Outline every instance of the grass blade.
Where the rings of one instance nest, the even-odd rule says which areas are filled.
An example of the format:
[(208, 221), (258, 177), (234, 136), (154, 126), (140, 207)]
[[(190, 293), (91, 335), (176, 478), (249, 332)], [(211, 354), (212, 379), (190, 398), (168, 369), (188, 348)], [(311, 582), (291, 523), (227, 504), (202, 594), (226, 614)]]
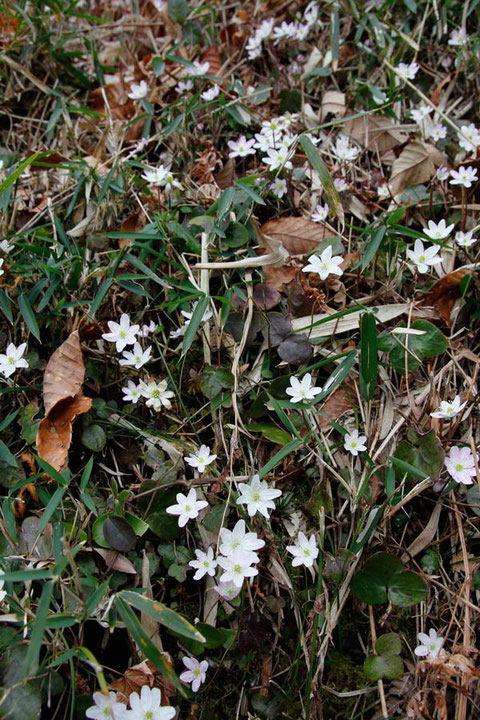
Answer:
[(193, 625), (188, 620), (178, 613), (172, 610), (162, 603), (154, 601), (138, 593), (130, 591), (123, 591), (120, 596), (128, 603), (158, 622), (163, 625), (168, 629), (184, 637), (194, 641), (204, 643), (205, 639), (203, 635), (197, 631)]

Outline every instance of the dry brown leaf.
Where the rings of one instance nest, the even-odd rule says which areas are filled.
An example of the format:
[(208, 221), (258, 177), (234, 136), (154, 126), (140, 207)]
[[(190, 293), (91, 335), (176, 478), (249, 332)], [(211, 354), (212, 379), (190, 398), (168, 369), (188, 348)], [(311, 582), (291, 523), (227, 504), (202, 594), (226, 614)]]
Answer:
[(321, 409), (322, 413), (325, 413), (328, 417), (323, 414), (318, 416), (318, 426), (323, 429), (329, 427), (331, 421), (335, 421), (344, 414), (350, 410), (351, 410), (354, 405), (352, 398), (354, 397), (351, 393), (347, 392), (344, 388), (340, 387), (331, 394)]
[(221, 71), (223, 64), (220, 54), (217, 48), (213, 46), (211, 46), (202, 54), (201, 58), (201, 62), (208, 62), (209, 64), (208, 75), (219, 77), (221, 76)]
[(233, 158), (229, 158), (220, 170), (216, 173), (215, 177), (215, 181), (222, 190), (232, 186), (235, 175), (235, 162)]
[(274, 289), (282, 290), (283, 286), (291, 283), (294, 279), (297, 272), (296, 268), (290, 265), (285, 265), (282, 267), (265, 266), (263, 271), (266, 285)]
[(161, 675), (153, 665), (148, 661), (144, 661), (127, 669), (122, 677), (109, 685), (117, 694), (117, 701), (127, 704), (129, 696), (134, 692), (140, 693), (143, 686), (153, 687), (155, 686), (161, 688), (162, 702), (162, 706), (170, 704), (169, 698), (174, 697), (177, 691), (173, 685)]
[(29, 483), (22, 486), (12, 503), (12, 506), (14, 514), (17, 519), (22, 519), (25, 515), (27, 506), (26, 504), (28, 496), (38, 504), (39, 500), (34, 483)]
[(290, 256), (302, 256), (310, 252), (325, 240), (327, 231), (325, 226), (321, 223), (316, 223), (309, 219), (300, 217), (289, 216), (269, 221), (262, 225), (261, 230), (273, 239), (281, 243)]
[(330, 114), (337, 118), (345, 116), (346, 109), (345, 94), (338, 91), (333, 90), (325, 92), (322, 98), (320, 110), (320, 117), (322, 121)]
[(351, 137), (364, 147), (381, 155), (408, 141), (408, 134), (392, 122), (388, 116), (376, 114), (350, 120), (346, 122), (343, 128), (343, 132)]
[(389, 183), (391, 188), (391, 192), (393, 196), (401, 192), (408, 187), (427, 182), (435, 175), (437, 167), (447, 164), (447, 159), (436, 147), (428, 143), (412, 142), (405, 148), (394, 162), (392, 166), (390, 179)]
[(101, 556), (109, 569), (111, 569), (128, 574), (138, 574), (132, 563), (128, 558), (116, 551), (102, 548), (95, 548), (95, 552)]
[(39, 456), (60, 472), (66, 468), (68, 463), (68, 452), (71, 442), (73, 422), (77, 416), (88, 411), (92, 403), (91, 399), (82, 395), (81, 390), (85, 372), (78, 331), (74, 331), (60, 347), (55, 350), (47, 364), (44, 375), (43, 392), (45, 416), (39, 425), (36, 440), (37, 449)]
[(262, 662), (261, 677), (261, 684), (260, 695), (264, 697), (268, 697), (270, 678), (271, 680), (273, 664), (272, 663), (272, 654), (263, 656)]
[(456, 301), (461, 297), (460, 284), (464, 277), (472, 272), (472, 268), (459, 268), (437, 280), (429, 291), (425, 295), (425, 299), (428, 304), (434, 306), (446, 324), (449, 324), (451, 312)]
[[(143, 213), (138, 210), (127, 217), (121, 224), (119, 228), (119, 232), (131, 233), (140, 231), (144, 228)], [(134, 242), (134, 238), (120, 238), (118, 244), (120, 249), (129, 246)]]

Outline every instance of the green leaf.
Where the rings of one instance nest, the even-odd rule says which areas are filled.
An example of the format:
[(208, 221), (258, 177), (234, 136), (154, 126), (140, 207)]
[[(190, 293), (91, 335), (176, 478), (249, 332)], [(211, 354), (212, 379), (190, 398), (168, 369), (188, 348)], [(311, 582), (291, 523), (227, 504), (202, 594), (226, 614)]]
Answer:
[(433, 480), (436, 480), (444, 464), (445, 453), (440, 442), (439, 442), (433, 429), (424, 434), (417, 432), (412, 426), (407, 432), (407, 440), (402, 440), (399, 444), (394, 454), (395, 458), (404, 462), (411, 466)]
[(187, 0), (168, 0), (168, 15), (171, 20), (181, 25), (184, 25), (188, 12)]
[(96, 313), (113, 283), (115, 279), (111, 278), (106, 278), (99, 287), (91, 304), (89, 310), (89, 315), (90, 319), (93, 319)]
[(362, 391), (364, 398), (368, 401), (372, 400), (376, 385), (378, 369), (378, 358), (377, 335), (376, 321), (373, 313), (367, 312), (361, 316), (360, 323), (360, 382)]
[(344, 224), (344, 214), (342, 204), (338, 193), (326, 165), (322, 159), (319, 152), (308, 136), (302, 135), (300, 138), (300, 142), (312, 166), (317, 173), (319, 177), (328, 200), (329, 205), (332, 209), (342, 225)]
[(259, 422), (261, 423), (254, 423), (247, 426), (247, 429), (253, 432), (260, 432), (267, 439), (277, 444), (284, 445), (288, 444), (292, 440), (290, 434), (272, 424)]
[(0, 458), (3, 462), (12, 467), (19, 467), (16, 459), (4, 442), (0, 440)]
[(303, 444), (308, 442), (307, 438), (303, 439), (301, 438), (299, 439), (295, 439), (290, 442), (278, 451), (259, 471), (259, 476), (262, 477), (267, 474), (280, 463), (283, 459), (303, 445)]
[[(419, 367), (424, 358), (437, 356), (445, 352), (448, 346), (447, 339), (436, 326), (425, 320), (415, 320), (409, 328), (414, 333), (387, 333), (379, 336), (378, 349), (390, 353), (389, 359), (395, 370), (405, 373), (406, 355), (408, 372), (412, 372)], [(400, 323), (396, 329), (405, 327), (405, 323)]]
[(120, 597), (126, 602), (147, 615), (161, 624), (169, 630), (185, 638), (193, 640), (201, 643), (205, 643), (205, 636), (183, 616), (162, 603), (150, 599), (139, 593), (127, 590), (120, 593)]
[(383, 656), (385, 655), (377, 655), (366, 658), (363, 668), (365, 673), (370, 680), (377, 681), (383, 679), (383, 678), (391, 680), (399, 678), (403, 675), (403, 660), (397, 655)]
[(0, 309), (11, 324), (13, 324), (13, 315), (11, 306), (10, 301), (7, 295), (3, 289), (0, 289)]
[(209, 297), (205, 295), (199, 299), (185, 333), (182, 345), (182, 356), (186, 353), (190, 347), (201, 324), (204, 315), (209, 303)]
[(42, 156), (42, 153), (35, 153), (20, 163), (16, 169), (12, 171), (2, 183), (0, 183), (0, 196), (17, 180), (27, 167), (35, 161), (38, 157)]
[(161, 673), (170, 682), (176, 687), (183, 696), (185, 696), (185, 691), (171, 664), (167, 662), (164, 656), (151, 641), (135, 614), (119, 594), (117, 596), (115, 602), (116, 607), (128, 631), (137, 644), (140, 650)]
[(415, 573), (405, 570), (401, 561), (397, 558), (386, 553), (381, 552), (374, 555), (368, 560), (363, 569), (354, 575), (351, 585), (351, 590), (354, 595), (364, 602), (374, 605), (389, 602), (400, 607), (408, 607), (418, 603), (425, 599), (428, 593), (428, 587), (422, 578)]
[(49, 581), (44, 586), (36, 612), (35, 620), (32, 631), (25, 661), (25, 672), (26, 676), (35, 674), (38, 669), (40, 651), (43, 644), (43, 638), (46, 626), (47, 618), (54, 587), (54, 581)]
[(97, 424), (93, 424), (87, 426), (83, 432), (81, 438), (82, 444), (87, 448), (95, 452), (101, 452), (105, 447), (107, 440), (105, 432), (101, 426)]
[(376, 653), (380, 655), (391, 656), (400, 654), (402, 649), (402, 644), (401, 637), (396, 633), (392, 632), (379, 636), (376, 643), (375, 648)]
[(365, 243), (363, 256), (357, 265), (363, 269), (364, 269), (371, 263), (380, 247), (386, 234), (387, 228), (386, 226), (381, 226), (376, 229), (371, 238)]
[(0, 700), (0, 717), (14, 719), (20, 717), (30, 720), (39, 720), (41, 712), (41, 693), (40, 684), (37, 679), (29, 679), (26, 670), (26, 658), (28, 650), (26, 645), (19, 645), (10, 650), (7, 657), (3, 659), (1, 668), (2, 672), (2, 686), (3, 694)]
[(467, 491), (467, 496), (466, 494), (468, 504), (470, 508), (475, 515), (480, 516), (480, 490), (477, 484), (472, 485)]
[(113, 516), (106, 518), (102, 527), (104, 538), (111, 548), (120, 552), (127, 552), (132, 549), (136, 542), (136, 535), (132, 527), (123, 517), (117, 516)]
[(35, 315), (29, 302), (27, 298), (24, 294), (18, 295), (17, 301), (19, 309), (27, 326), (36, 339), (40, 342), (40, 333), (38, 325), (36, 320)]

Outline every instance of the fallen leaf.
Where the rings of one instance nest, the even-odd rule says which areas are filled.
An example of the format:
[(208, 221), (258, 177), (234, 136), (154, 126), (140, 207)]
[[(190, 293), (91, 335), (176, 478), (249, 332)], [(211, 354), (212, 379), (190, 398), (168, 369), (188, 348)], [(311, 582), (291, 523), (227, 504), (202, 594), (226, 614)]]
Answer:
[(295, 278), (298, 269), (291, 265), (285, 265), (281, 267), (266, 266), (263, 270), (265, 280), (267, 285), (272, 288), (281, 291), (284, 285), (289, 285)]
[(393, 162), (389, 183), (393, 197), (405, 189), (412, 186), (427, 182), (435, 175), (437, 167), (447, 164), (447, 159), (434, 145), (417, 142), (413, 142), (406, 146), (397, 159)]
[(74, 331), (60, 347), (55, 350), (47, 364), (44, 375), (43, 388), (43, 395), (45, 411), (45, 417), (40, 423), (37, 433), (36, 444), (39, 456), (60, 472), (66, 468), (68, 463), (68, 451), (71, 443), (73, 422), (77, 416), (88, 411), (92, 405), (92, 400), (82, 395), (81, 390), (85, 372), (78, 331)]
[(276, 306), (281, 301), (281, 295), (276, 289), (264, 284), (256, 284), (253, 290), (253, 299), (258, 308), (265, 310), (269, 310)]
[(320, 110), (320, 115), (322, 122), (328, 115), (332, 115), (338, 118), (344, 116), (346, 111), (345, 94), (338, 91), (333, 90), (325, 92), (322, 98)]
[(235, 162), (233, 158), (229, 158), (220, 170), (215, 174), (214, 178), (216, 183), (222, 190), (232, 186), (235, 175)]
[(309, 253), (325, 240), (327, 231), (326, 227), (321, 223), (316, 223), (309, 219), (300, 217), (289, 216), (269, 221), (261, 226), (261, 230), (271, 238), (281, 243), (290, 256), (302, 256)]
[(281, 342), (278, 348), (278, 353), (282, 360), (293, 365), (299, 365), (309, 359), (313, 353), (313, 347), (305, 334), (292, 334)]
[(29, 497), (33, 500), (38, 503), (39, 500), (34, 483), (27, 483), (21, 487), (12, 503), (12, 506), (14, 514), (17, 519), (21, 519), (25, 516), (27, 497)]
[(349, 394), (342, 386), (332, 393), (321, 408), (322, 414), (318, 416), (318, 426), (322, 429), (326, 428), (330, 426), (331, 421), (335, 421), (344, 414), (349, 411), (354, 407), (353, 396), (350, 392)]
[[(121, 224), (119, 228), (119, 232), (132, 233), (141, 231), (144, 227), (143, 214), (138, 210), (127, 217)], [(121, 238), (118, 242), (119, 249), (121, 249), (130, 245), (134, 242), (134, 238)]]
[(391, 120), (388, 116), (376, 114), (348, 120), (343, 127), (343, 132), (351, 137), (364, 147), (381, 155), (408, 141), (409, 134)]
[(426, 303), (435, 307), (446, 324), (449, 325), (451, 312), (456, 301), (461, 297), (460, 284), (464, 277), (473, 272), (471, 267), (460, 268), (438, 279), (425, 295), (425, 299)]
[(209, 64), (208, 75), (219, 77), (221, 76), (221, 71), (223, 64), (219, 51), (215, 46), (211, 46), (202, 54), (201, 59), (201, 63), (208, 62)]
[(175, 696), (177, 692), (176, 688), (157, 671), (153, 664), (148, 661), (144, 661), (127, 669), (122, 677), (110, 684), (110, 688), (116, 691), (117, 695), (117, 701), (127, 703), (130, 696), (133, 692), (137, 692), (140, 696), (142, 686), (155, 687), (161, 688), (162, 705), (170, 705), (170, 698)]
[(138, 574), (132, 563), (128, 558), (116, 551), (102, 548), (94, 548), (95, 552), (101, 556), (109, 569), (111, 569), (128, 574)]

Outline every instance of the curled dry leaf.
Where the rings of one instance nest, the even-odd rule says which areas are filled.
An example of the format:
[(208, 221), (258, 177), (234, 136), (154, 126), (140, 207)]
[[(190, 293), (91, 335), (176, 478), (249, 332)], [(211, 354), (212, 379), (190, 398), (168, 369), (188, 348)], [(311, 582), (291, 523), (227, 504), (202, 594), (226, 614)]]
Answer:
[(464, 267), (449, 273), (436, 281), (432, 287), (425, 295), (425, 299), (426, 303), (435, 307), (441, 317), (447, 325), (449, 325), (451, 312), (456, 301), (461, 297), (460, 284), (464, 277), (472, 272), (472, 268), (468, 267)]
[(201, 63), (208, 62), (209, 64), (208, 75), (220, 77), (223, 64), (219, 51), (215, 46), (211, 46), (202, 54), (201, 59)]
[(108, 569), (114, 570), (128, 574), (138, 574), (132, 563), (128, 558), (116, 551), (103, 548), (94, 548), (95, 552), (101, 556), (105, 562)]
[(321, 223), (316, 223), (307, 218), (290, 216), (269, 221), (261, 226), (261, 231), (274, 240), (281, 243), (283, 247), (287, 252), (289, 256), (302, 256), (309, 253), (325, 240), (327, 231), (325, 226)]
[(447, 159), (436, 147), (428, 143), (416, 142), (412, 142), (407, 145), (392, 165), (391, 175), (389, 183), (391, 188), (391, 192), (393, 196), (412, 186), (427, 182), (434, 176), (438, 167), (447, 164)]
[(74, 331), (60, 347), (55, 350), (47, 364), (44, 375), (43, 390), (45, 417), (40, 423), (37, 433), (36, 444), (39, 456), (60, 472), (66, 468), (68, 463), (68, 451), (71, 443), (73, 422), (77, 416), (88, 411), (92, 403), (91, 399), (84, 396), (81, 392), (85, 371), (80, 344), (78, 331)]
[(344, 414), (352, 409), (354, 406), (353, 398), (354, 396), (342, 387), (340, 387), (332, 393), (321, 408), (323, 414), (318, 416), (318, 426), (323, 429), (329, 427), (331, 421), (335, 421)]
[(320, 111), (322, 122), (328, 115), (332, 115), (336, 117), (343, 117), (346, 111), (345, 94), (335, 90), (329, 90), (323, 94)]
[(158, 687), (161, 689), (162, 701), (162, 706), (170, 704), (170, 698), (176, 695), (176, 688), (163, 676), (156, 669), (153, 664), (148, 661), (144, 661), (127, 669), (121, 678), (110, 684), (110, 688), (117, 692), (117, 701), (127, 704), (129, 696), (134, 692), (141, 693), (141, 688), (146, 685), (150, 687)]
[(364, 147), (381, 155), (404, 143), (408, 140), (408, 133), (403, 130), (387, 116), (375, 114), (349, 120), (344, 124), (343, 131), (345, 134), (349, 135)]

